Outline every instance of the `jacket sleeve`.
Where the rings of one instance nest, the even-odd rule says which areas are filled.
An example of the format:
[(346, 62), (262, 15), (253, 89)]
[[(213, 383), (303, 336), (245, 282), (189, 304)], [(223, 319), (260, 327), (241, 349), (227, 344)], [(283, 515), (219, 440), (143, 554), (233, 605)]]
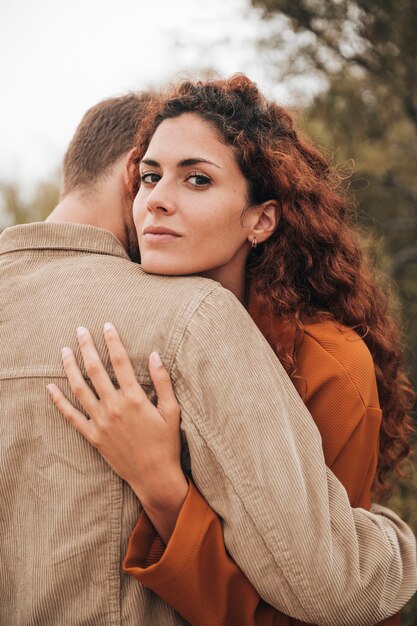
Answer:
[[(227, 554), (224, 545), (221, 521), (190, 482), (189, 490), (170, 540), (165, 548), (146, 514), (142, 512), (136, 527), (130, 539), (127, 553), (124, 563), (124, 570), (135, 577), (139, 582), (156, 593), (194, 626), (229, 626), (234, 623), (243, 626), (273, 626), (275, 609), (263, 602), (251, 584)], [(161, 550), (155, 549), (159, 541)]]
[(263, 598), (282, 612), (307, 622), (341, 626), (371, 624), (392, 615), (410, 598), (416, 587), (416, 559), (414, 538), (409, 528), (393, 513), (380, 507), (374, 513), (351, 508), (346, 491), (325, 464), (320, 435), (311, 417), (275, 356), (244, 310), (232, 295), (219, 288), (211, 293), (192, 316), (178, 346), (171, 371), (177, 396), (182, 408), (182, 424), (190, 450), (193, 478), (211, 507), (224, 519), (224, 540), (230, 554)]

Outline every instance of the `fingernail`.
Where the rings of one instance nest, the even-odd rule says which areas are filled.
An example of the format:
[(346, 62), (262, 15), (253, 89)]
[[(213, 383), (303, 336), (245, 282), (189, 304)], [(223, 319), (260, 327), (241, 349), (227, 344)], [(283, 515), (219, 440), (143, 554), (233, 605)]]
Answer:
[(56, 388), (56, 386), (55, 385), (51, 383), (52, 384), (48, 384), (46, 388), (47, 388), (47, 389), (52, 395), (55, 392)]
[(76, 329), (77, 335), (79, 337), (80, 337), (84, 335), (88, 332), (86, 328), (81, 326)]
[(159, 354), (158, 352), (152, 352), (150, 356), (151, 359), (153, 364), (156, 366), (161, 366), (163, 365)]
[(112, 331), (114, 330), (114, 326), (111, 323), (107, 322), (104, 325), (103, 330), (104, 328), (104, 332)]
[(69, 347), (65, 347), (63, 348), (62, 349), (62, 357), (65, 358), (71, 355), (72, 351)]

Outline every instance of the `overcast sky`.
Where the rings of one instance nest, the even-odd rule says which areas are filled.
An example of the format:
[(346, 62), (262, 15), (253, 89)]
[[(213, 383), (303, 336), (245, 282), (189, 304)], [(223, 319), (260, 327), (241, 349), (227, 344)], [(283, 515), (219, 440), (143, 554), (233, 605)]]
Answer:
[[(1, 102), (0, 131), (0, 180), (13, 180), (26, 185), (51, 177), (58, 169), (66, 146), (81, 117), (87, 108), (106, 97), (124, 92), (159, 85), (194, 69), (213, 68), (225, 75), (244, 70), (267, 90), (272, 89), (255, 41), (264, 27), (256, 13), (250, 9), (247, 0), (213, 0), (202, 2), (195, 0), (160, 0), (156, 2), (139, 0), (2, 0), (0, 4), (0, 60)], [(285, 92), (275, 85), (274, 93), (285, 98)]]

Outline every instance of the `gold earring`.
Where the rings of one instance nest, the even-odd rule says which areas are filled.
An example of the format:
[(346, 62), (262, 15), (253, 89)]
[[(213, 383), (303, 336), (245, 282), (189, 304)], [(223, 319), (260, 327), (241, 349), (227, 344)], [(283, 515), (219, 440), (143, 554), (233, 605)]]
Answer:
[(258, 244), (256, 239), (254, 236), (251, 243), (251, 247), (254, 249), (256, 248)]

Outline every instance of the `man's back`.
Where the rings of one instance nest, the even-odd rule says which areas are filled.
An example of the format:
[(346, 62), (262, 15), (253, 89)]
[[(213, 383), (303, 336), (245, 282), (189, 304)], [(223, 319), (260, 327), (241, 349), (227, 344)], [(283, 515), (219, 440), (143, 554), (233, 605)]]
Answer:
[[(0, 478), (1, 492), (0, 623), (17, 625), (96, 624), (100, 626), (118, 624), (180, 624), (184, 622), (158, 598), (120, 570), (130, 534), (137, 520), (140, 506), (132, 491), (109, 467), (99, 454), (57, 412), (46, 390), (47, 383), (53, 381), (68, 392), (60, 354), (62, 346), (69, 345), (76, 349), (75, 328), (80, 325), (87, 326), (93, 334), (102, 357), (106, 358), (102, 336), (103, 323), (111, 320), (120, 331), (142, 384), (150, 392), (150, 381), (147, 369), (147, 355), (156, 348), (168, 361), (173, 358), (177, 342), (192, 310), (213, 287), (212, 283), (199, 279), (178, 280), (146, 276), (137, 265), (130, 262), (121, 245), (110, 233), (89, 227), (64, 224), (38, 224), (13, 229), (3, 236), (2, 253), (8, 246), (9, 252), (0, 256), (0, 278), (2, 289), (0, 338), (2, 349), (0, 372), (1, 397)], [(19, 248), (13, 252), (15, 233)]]
[(234, 296), (213, 282), (198, 278), (170, 278), (146, 275), (130, 261), (119, 242), (109, 232), (77, 224), (53, 223), (22, 226), (5, 232), (0, 239), (0, 279), (2, 287), (0, 330), (1, 351), (0, 372), (0, 487), (3, 501), (0, 510), (0, 623), (15, 626), (89, 625), (104, 626), (142, 624), (148, 626), (184, 624), (183, 620), (159, 599), (122, 573), (120, 566), (140, 508), (129, 488), (109, 469), (103, 459), (61, 416), (47, 394), (46, 384), (54, 381), (69, 394), (59, 352), (65, 344), (76, 349), (75, 327), (88, 326), (108, 367), (101, 330), (107, 320), (119, 330), (141, 384), (150, 392), (147, 364), (148, 353), (157, 349), (172, 376), (182, 412), (182, 425), (189, 446), (194, 480), (208, 501), (223, 519), (226, 548), (267, 602), (302, 621), (332, 626), (359, 626), (377, 622), (398, 610), (416, 589), (415, 543), (411, 532), (391, 511), (380, 509), (381, 517), (351, 508), (345, 491), (324, 463), (320, 436), (309, 413), (270, 348)]

